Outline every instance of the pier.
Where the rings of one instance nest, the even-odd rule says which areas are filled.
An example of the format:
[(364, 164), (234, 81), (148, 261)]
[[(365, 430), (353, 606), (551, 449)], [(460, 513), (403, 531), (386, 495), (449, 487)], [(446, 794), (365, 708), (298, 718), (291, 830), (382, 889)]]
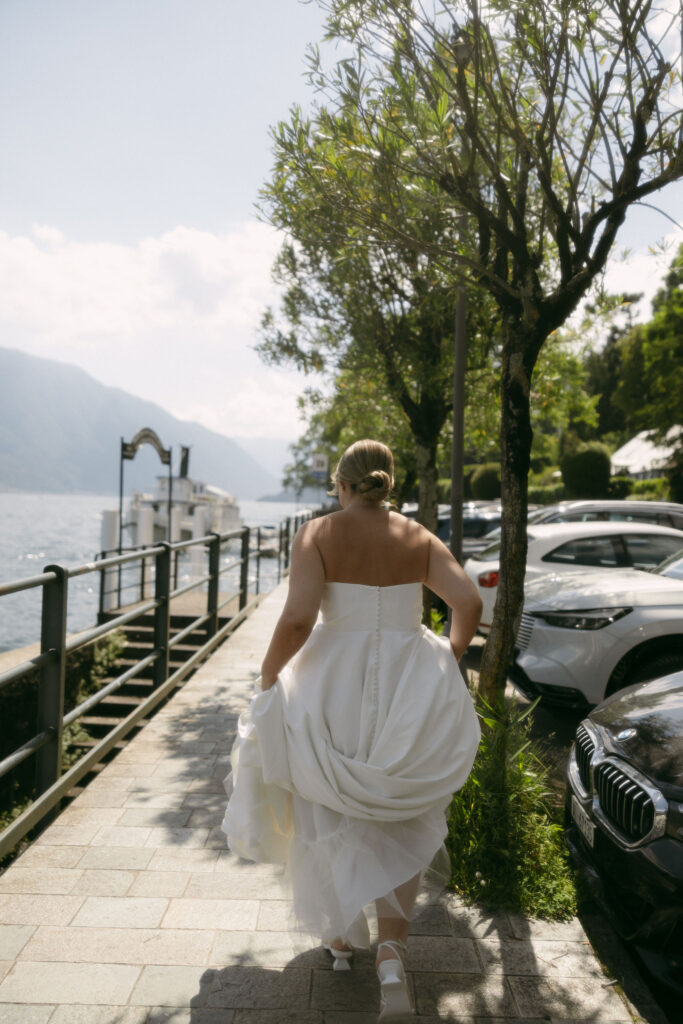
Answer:
[[(332, 972), (330, 956), (312, 939), (289, 931), (289, 907), (274, 868), (242, 862), (228, 851), (220, 826), (226, 799), (223, 785), (238, 716), (248, 703), (266, 645), (285, 598), (286, 582), (280, 583), (198, 669), (0, 877), (0, 1019), (5, 1024), (375, 1024), (379, 997), (372, 952), (357, 953), (352, 972)], [(631, 1022), (636, 1011), (604, 974), (578, 921), (550, 923), (463, 906), (453, 894), (443, 893), (420, 905), (409, 942), (409, 974), (420, 1024), (454, 1021), (470, 1024), (488, 1017), (508, 1024), (542, 1020)], [(646, 1017), (653, 1024), (662, 1019), (654, 1005)]]

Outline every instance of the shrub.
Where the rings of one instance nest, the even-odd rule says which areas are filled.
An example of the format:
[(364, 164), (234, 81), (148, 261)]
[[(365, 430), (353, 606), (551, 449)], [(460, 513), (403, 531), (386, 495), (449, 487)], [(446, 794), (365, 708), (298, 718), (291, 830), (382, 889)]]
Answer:
[(636, 480), (632, 481), (630, 496), (635, 499), (644, 500), (661, 500), (665, 501), (669, 500), (670, 491), (669, 482), (665, 477), (659, 478), (652, 478), (644, 480)]
[(507, 721), (503, 721), (484, 704), (478, 708), (482, 725), (482, 740), (472, 772), (462, 789), (454, 795), (450, 808), (447, 844), (451, 866), (451, 887), (468, 902), (476, 902), (492, 908), (504, 908), (530, 915), (558, 920), (570, 918), (576, 911), (576, 893), (558, 810), (553, 813), (548, 785), (549, 768), (544, 764), (539, 748), (529, 738), (531, 708), (524, 710), (513, 703), (508, 710)]
[(559, 482), (554, 484), (542, 486), (533, 485), (528, 487), (528, 502), (534, 504), (549, 505), (561, 501), (565, 495), (565, 488), (563, 483)]
[[(107, 676), (112, 673), (125, 645), (124, 634), (115, 632), (69, 654), (66, 662), (64, 711), (69, 711), (87, 697), (102, 687)], [(0, 693), (0, 721), (12, 722), (12, 727), (0, 733), (0, 757), (7, 756), (35, 734), (36, 726), (39, 676), (37, 669), (24, 678), (8, 685)], [(32, 756), (0, 780), (0, 813), (5, 824), (14, 818), (33, 795), (34, 785), (35, 760)], [(70, 764), (74, 759), (68, 745), (75, 732), (76, 725), (64, 733), (64, 765)]]
[(609, 482), (608, 495), (611, 498), (621, 500), (625, 499), (631, 491), (632, 486), (634, 482), (631, 478), (624, 476), (616, 476), (611, 478)]
[(440, 478), (437, 482), (437, 491), (439, 503), (450, 504), (451, 496), (451, 478)]
[(609, 450), (599, 442), (590, 442), (564, 453), (561, 462), (562, 479), (569, 494), (577, 498), (602, 498), (608, 496), (611, 465)]
[(487, 463), (479, 466), (474, 472), (471, 478), (471, 485), (473, 497), (480, 500), (494, 500), (500, 497), (501, 493), (500, 472), (500, 465), (497, 463)]

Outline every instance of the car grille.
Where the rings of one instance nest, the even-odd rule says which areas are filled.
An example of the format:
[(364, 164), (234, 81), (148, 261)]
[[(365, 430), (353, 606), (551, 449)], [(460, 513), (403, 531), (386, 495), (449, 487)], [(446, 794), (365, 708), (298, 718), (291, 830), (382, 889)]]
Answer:
[(575, 756), (581, 781), (585, 791), (589, 793), (591, 789), (591, 774), (590, 767), (591, 759), (595, 750), (595, 744), (584, 725), (580, 724), (576, 732), (575, 745)]
[(531, 637), (535, 622), (534, 617), (527, 614), (522, 614), (521, 621), (516, 640), (516, 648), (522, 651), (528, 647)]
[(652, 799), (645, 789), (614, 764), (606, 761), (596, 766), (594, 773), (596, 791), (602, 813), (619, 832), (631, 842), (643, 839), (651, 832), (654, 824), (655, 810)]

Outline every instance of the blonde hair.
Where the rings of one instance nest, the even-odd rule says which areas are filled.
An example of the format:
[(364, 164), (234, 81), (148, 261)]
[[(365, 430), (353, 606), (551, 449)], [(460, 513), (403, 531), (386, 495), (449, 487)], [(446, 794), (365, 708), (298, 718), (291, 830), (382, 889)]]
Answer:
[(389, 448), (380, 442), (368, 439), (364, 439), (355, 442), (344, 452), (335, 469), (333, 495), (338, 496), (338, 481), (342, 480), (350, 484), (352, 491), (361, 495), (364, 500), (374, 503), (384, 501), (394, 484), (394, 470), (393, 457)]

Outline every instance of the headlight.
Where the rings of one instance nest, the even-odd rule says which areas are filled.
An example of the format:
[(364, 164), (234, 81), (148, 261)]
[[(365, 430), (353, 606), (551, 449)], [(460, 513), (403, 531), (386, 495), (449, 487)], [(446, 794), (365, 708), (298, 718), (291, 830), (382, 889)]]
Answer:
[(620, 608), (603, 608), (571, 611), (558, 613), (541, 611), (532, 613), (533, 617), (541, 619), (552, 626), (563, 628), (579, 630), (597, 630), (611, 624), (631, 612), (633, 608), (627, 607)]

